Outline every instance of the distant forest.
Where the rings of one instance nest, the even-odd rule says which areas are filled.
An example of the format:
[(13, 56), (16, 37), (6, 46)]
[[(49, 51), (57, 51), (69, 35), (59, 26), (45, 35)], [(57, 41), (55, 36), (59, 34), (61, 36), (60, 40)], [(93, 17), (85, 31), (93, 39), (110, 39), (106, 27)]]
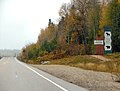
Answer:
[(41, 32), (38, 37), (37, 43), (27, 45), (22, 49), (21, 58), (26, 59), (35, 59), (40, 57), (56, 59), (57, 58), (61, 58), (67, 55), (78, 55), (83, 54), (81, 55), (88, 54), (95, 54), (95, 51), (94, 40), (99, 37), (104, 37), (104, 27), (106, 26), (110, 26), (112, 29), (112, 51), (115, 52), (120, 52), (120, 0), (71, 0), (71, 2), (67, 4), (65, 3), (62, 5), (59, 11), (60, 18), (58, 24), (54, 24), (50, 18), (48, 24), (48, 25), (49, 26), (44, 29), (41, 29)]

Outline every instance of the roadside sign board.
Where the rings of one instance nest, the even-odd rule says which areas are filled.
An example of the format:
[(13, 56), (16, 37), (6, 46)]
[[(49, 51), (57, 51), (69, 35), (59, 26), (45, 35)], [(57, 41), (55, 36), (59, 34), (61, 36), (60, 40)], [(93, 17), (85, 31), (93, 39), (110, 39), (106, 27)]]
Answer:
[(95, 50), (95, 54), (98, 55), (103, 55), (104, 53), (104, 37), (96, 37), (96, 40), (94, 40)]
[(112, 53), (112, 44), (111, 46), (112, 42), (111, 35), (112, 37), (111, 31), (111, 27), (105, 27), (104, 30), (104, 46), (105, 54), (110, 53)]
[(103, 45), (104, 44), (103, 40), (94, 40), (94, 45)]

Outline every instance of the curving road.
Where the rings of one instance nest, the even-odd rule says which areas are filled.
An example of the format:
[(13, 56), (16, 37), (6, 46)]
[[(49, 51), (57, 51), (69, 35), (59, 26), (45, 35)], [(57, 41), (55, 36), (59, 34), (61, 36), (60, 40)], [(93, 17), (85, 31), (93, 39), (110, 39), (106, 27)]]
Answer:
[(67, 82), (53, 76), (46, 73), (42, 71), (32, 67), (26, 64), (19, 61), (16, 58), (12, 57), (5, 57), (7, 58), (2, 58), (0, 61), (0, 91), (89, 91), (83, 88)]

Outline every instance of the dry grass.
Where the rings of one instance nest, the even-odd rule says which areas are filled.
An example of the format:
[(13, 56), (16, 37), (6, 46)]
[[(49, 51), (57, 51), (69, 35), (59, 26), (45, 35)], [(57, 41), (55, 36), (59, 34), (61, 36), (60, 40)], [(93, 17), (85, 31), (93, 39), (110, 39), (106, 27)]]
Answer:
[(79, 55), (77, 56), (71, 56), (69, 57), (56, 60), (52, 60), (51, 63), (51, 64), (55, 64), (66, 65), (75, 65), (81, 63), (98, 63), (102, 61), (96, 58), (91, 57), (87, 55)]
[(119, 70), (120, 65), (118, 64), (120, 64), (117, 60), (117, 62), (115, 61), (111, 61), (105, 62), (99, 59), (91, 57), (92, 56), (84, 55), (80, 55), (78, 56), (74, 56), (66, 58), (55, 60), (50, 61), (50, 64), (63, 65), (67, 65), (71, 66), (78, 67), (86, 69), (99, 71), (106, 72), (118, 72)]
[(115, 53), (111, 54), (105, 55), (105, 57), (113, 60), (114, 61), (120, 61), (120, 53)]
[(112, 58), (112, 57), (116, 59), (116, 60), (105, 62), (99, 59), (91, 57), (92, 56), (84, 55), (80, 55), (78, 56), (74, 56), (66, 58), (55, 60), (50, 61), (50, 64), (63, 65), (67, 65), (71, 66), (85, 69), (90, 70), (98, 71), (103, 72), (108, 72), (113, 74), (117, 76), (115, 78), (113, 77), (114, 80), (118, 82), (120, 81), (120, 62), (119, 60), (118, 62), (119, 58), (118, 56), (120, 55), (115, 55), (111, 57), (110, 56), (110, 54), (108, 58), (111, 58)]
[(52, 65), (50, 64), (55, 65), (66, 65), (76, 67), (85, 69), (90, 70), (98, 71), (103, 72), (108, 72), (113, 74), (116, 75), (117, 78), (112, 78), (116, 81), (119, 82), (120, 80), (120, 53), (114, 53), (116, 54), (106, 55), (104, 56), (107, 58), (112, 59), (112, 61), (108, 61), (106, 62), (96, 58), (92, 57), (88, 55), (81, 55), (75, 56), (71, 56), (64, 58), (58, 59), (54, 59), (54, 55), (51, 56), (49, 55), (42, 57), (41, 57), (36, 60), (27, 60), (26, 64), (27, 63), (34, 64), (40, 64), (43, 60), (43, 62), (46, 61), (50, 61), (50, 62), (46, 64)]

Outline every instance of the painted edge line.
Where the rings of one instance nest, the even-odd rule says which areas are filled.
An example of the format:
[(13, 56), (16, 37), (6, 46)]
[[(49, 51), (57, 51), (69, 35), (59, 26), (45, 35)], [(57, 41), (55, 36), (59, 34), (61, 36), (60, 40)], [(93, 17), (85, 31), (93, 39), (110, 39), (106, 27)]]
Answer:
[(24, 64), (15, 58), (16, 61), (22, 65), (30, 70), (35, 73), (39, 76), (51, 83), (59, 88), (64, 91), (69, 91), (63, 87), (59, 85), (53, 81), (42, 75), (28, 66)]

